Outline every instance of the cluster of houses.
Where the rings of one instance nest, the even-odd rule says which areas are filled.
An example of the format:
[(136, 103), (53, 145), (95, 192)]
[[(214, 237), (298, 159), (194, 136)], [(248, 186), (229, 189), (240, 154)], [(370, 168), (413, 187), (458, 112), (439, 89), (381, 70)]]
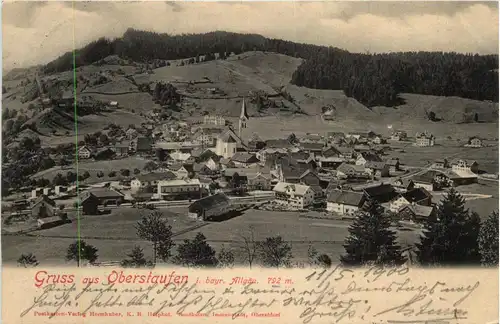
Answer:
[[(431, 193), (436, 190), (477, 181), (478, 162), (468, 160), (436, 161), (432, 169), (422, 171), (411, 177), (406, 176), (398, 158), (385, 158), (386, 138), (373, 132), (329, 132), (324, 136), (317, 134), (306, 134), (298, 138), (294, 136), (282, 139), (262, 140), (256, 135), (247, 141), (243, 140), (241, 134), (249, 121), (244, 99), (237, 130), (232, 127), (224, 117), (207, 115), (201, 123), (190, 126), (186, 123), (170, 124), (151, 129), (148, 137), (131, 128), (125, 134), (127, 141), (115, 144), (106, 149), (115, 155), (137, 154), (151, 157), (156, 155), (157, 169), (148, 173), (132, 175), (121, 181), (120, 187), (91, 188), (78, 194), (83, 214), (100, 214), (105, 206), (117, 206), (125, 202), (144, 202), (156, 200), (191, 200), (190, 214), (207, 219), (230, 209), (230, 200), (226, 195), (258, 190), (273, 192), (276, 204), (292, 209), (303, 209), (313, 206), (326, 206), (326, 211), (342, 217), (351, 216), (369, 199), (373, 199), (399, 218), (417, 221), (430, 216), (434, 210)], [(435, 137), (425, 132), (416, 135), (416, 146), (433, 146)], [(103, 154), (84, 145), (78, 152), (81, 159), (97, 158)], [(408, 138), (405, 131), (394, 131), (388, 140), (403, 141)], [(33, 191), (33, 198), (49, 196), (52, 189), (43, 188)], [(65, 194), (65, 189), (55, 187), (56, 195)]]

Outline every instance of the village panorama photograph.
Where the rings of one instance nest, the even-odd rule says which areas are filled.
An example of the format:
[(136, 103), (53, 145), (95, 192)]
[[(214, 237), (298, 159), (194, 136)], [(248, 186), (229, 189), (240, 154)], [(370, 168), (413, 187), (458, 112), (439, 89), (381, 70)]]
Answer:
[(335, 265), (498, 266), (498, 156), (499, 43), (497, 2), (97, 2), (4, 2), (2, 6), (3, 61), (2, 96), (1, 252), (3, 265), (22, 267), (68, 266), (73, 267), (331, 267)]

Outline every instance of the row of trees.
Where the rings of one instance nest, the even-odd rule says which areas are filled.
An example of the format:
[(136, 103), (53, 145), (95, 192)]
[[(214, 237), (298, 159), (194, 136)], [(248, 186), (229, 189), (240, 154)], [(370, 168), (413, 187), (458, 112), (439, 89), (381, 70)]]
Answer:
[[(216, 32), (201, 34), (187, 34), (174, 36), (130, 29), (120, 38), (112, 41), (102, 38), (77, 51), (77, 66), (86, 65), (113, 54), (139, 62), (153, 62), (158, 59), (169, 60), (198, 57), (205, 54), (205, 60), (212, 58), (213, 53), (239, 53), (250, 50), (270, 51), (306, 59), (293, 75), (291, 83), (311, 88), (344, 90), (346, 94), (369, 106), (383, 105), (392, 106), (402, 103), (398, 96), (402, 92), (447, 96), (457, 96), (474, 99), (498, 101), (498, 55), (480, 55), (434, 52), (412, 52), (381, 54), (366, 54), (352, 53), (331, 47), (302, 44), (275, 39), (270, 39), (259, 35)], [(72, 53), (67, 53), (45, 66), (45, 72), (58, 72), (73, 69)]]
[[(430, 217), (426, 223), (420, 241), (417, 245), (417, 259), (418, 263), (425, 266), (434, 265), (498, 265), (498, 212), (494, 212), (482, 224), (478, 214), (467, 210), (464, 206), (465, 200), (456, 190), (451, 189), (446, 196), (440, 203), (434, 216)], [(397, 244), (396, 233), (390, 229), (391, 221), (389, 215), (385, 214), (383, 209), (377, 202), (371, 201), (364, 206), (362, 211), (349, 228), (349, 234), (344, 245), (346, 252), (341, 258), (342, 263), (349, 266), (357, 266), (369, 264), (392, 265), (399, 265), (407, 261), (402, 252), (401, 247)]]

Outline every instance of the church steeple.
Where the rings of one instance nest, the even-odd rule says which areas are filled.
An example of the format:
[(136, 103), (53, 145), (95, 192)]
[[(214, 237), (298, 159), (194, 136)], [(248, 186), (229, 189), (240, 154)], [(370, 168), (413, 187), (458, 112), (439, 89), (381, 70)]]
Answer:
[(239, 133), (238, 135), (241, 139), (241, 135), (242, 129), (247, 127), (247, 122), (249, 118), (248, 113), (247, 115), (246, 104), (244, 97), (243, 99), (240, 116), (239, 121), (239, 130), (238, 128)]

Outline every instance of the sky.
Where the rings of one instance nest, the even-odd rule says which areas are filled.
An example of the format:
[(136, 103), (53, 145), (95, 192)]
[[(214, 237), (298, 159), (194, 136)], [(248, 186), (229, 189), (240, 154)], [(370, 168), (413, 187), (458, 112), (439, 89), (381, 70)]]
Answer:
[(218, 30), (260, 34), (264, 36), (299, 42), (338, 47), (353, 52), (428, 51), (448, 51), (487, 54), (498, 54), (499, 42), (499, 19), (497, 2), (411, 2), (407, 1), (391, 2), (370, 1), (366, 2), (343, 2), (338, 1), (322, 2), (204, 2), (131, 1), (127, 2), (107, 1), (64, 2), (60, 1), (41, 2), (5, 1), (2, 7), (3, 70), (46, 63), (76, 47), (80, 47), (103, 36), (112, 38), (121, 36), (128, 28), (133, 28), (173, 34), (206, 32)]

